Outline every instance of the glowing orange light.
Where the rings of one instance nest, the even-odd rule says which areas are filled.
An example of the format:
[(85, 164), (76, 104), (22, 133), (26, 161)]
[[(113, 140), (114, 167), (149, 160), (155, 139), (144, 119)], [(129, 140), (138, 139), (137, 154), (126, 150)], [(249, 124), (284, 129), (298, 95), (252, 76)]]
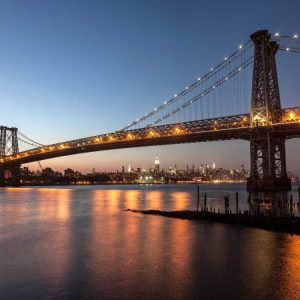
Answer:
[(177, 127), (175, 129), (175, 133), (178, 134), (182, 133), (183, 130), (181, 128)]
[(133, 139), (135, 137), (133, 135), (129, 133), (127, 136), (128, 139)]
[(292, 121), (296, 119), (296, 115), (294, 111), (290, 111), (292, 112), (289, 112), (288, 117), (290, 121)]
[(152, 129), (149, 133), (149, 134), (151, 137), (155, 136), (155, 133)]

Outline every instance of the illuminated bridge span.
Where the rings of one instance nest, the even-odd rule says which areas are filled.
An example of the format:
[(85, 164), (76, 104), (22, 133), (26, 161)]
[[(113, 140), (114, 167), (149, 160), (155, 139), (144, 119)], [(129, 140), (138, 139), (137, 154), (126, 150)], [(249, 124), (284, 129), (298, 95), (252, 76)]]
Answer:
[[(14, 128), (1, 126), (0, 147), (0, 175), (3, 184), (14, 184), (18, 182), (20, 165), (26, 163), (52, 158), (81, 153), (114, 149), (159, 145), (222, 140), (239, 139), (250, 141), (251, 171), (247, 186), (249, 190), (263, 190), (290, 189), (291, 184), (286, 172), (285, 139), (300, 137), (300, 107), (282, 109), (280, 99), (275, 57), (278, 50), (295, 53), (300, 52), (296, 45), (300, 42), (298, 36), (281, 36), (277, 34), (271, 35), (264, 29), (251, 35), (251, 40), (241, 46), (234, 52), (201, 77), (168, 100), (148, 113), (130, 123), (121, 130), (105, 134), (48, 145), (43, 145), (34, 141)], [(20, 145), (26, 145), (27, 149), (19, 151)], [(287, 41), (289, 47), (284, 46)], [(252, 83), (251, 89), (248, 83)]]
[[(16, 164), (22, 164), (52, 158), (81, 153), (106, 150), (147, 146), (211, 141), (237, 139), (249, 140), (249, 130), (266, 130), (265, 126), (257, 126), (251, 127), (249, 114), (239, 115), (203, 120), (171, 124), (130, 130), (116, 131), (111, 133), (100, 135), (48, 145), (17, 153), (0, 160), (1, 164), (7, 166)], [(281, 119), (279, 123), (275, 123), (269, 126), (274, 132), (275, 136), (286, 136), (289, 138), (300, 136), (300, 107), (280, 110)]]

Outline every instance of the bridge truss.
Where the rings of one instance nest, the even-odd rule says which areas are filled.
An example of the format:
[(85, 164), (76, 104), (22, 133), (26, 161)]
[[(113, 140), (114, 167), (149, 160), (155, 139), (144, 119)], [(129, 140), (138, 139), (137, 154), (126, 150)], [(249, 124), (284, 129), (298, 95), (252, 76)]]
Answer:
[[(285, 138), (300, 137), (300, 107), (282, 109), (280, 99), (275, 57), (276, 52), (280, 50), (296, 53), (300, 52), (297, 46), (292, 46), (292, 42), (299, 43), (299, 37), (275, 34), (271, 35), (265, 29), (252, 34), (250, 40), (244, 44), (201, 77), (168, 100), (159, 105), (150, 112), (130, 123), (121, 130), (106, 134), (49, 145), (41, 145), (13, 128), (2, 127), (0, 151), (0, 173), (9, 170), (18, 169), (21, 164), (51, 158), (79, 153), (132, 147), (232, 139), (242, 139), (250, 141), (251, 173), (248, 183), (248, 190), (257, 190), (290, 189), (290, 182), (286, 174), (285, 147)], [(9, 138), (2, 138), (3, 133), (8, 133)], [(252, 87), (248, 84), (252, 81)]]

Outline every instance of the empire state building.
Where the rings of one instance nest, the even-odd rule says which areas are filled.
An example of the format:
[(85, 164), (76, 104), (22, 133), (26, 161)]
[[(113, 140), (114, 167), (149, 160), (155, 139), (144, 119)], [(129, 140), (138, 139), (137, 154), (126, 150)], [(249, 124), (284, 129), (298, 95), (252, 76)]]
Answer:
[(158, 156), (156, 155), (154, 163), (154, 169), (156, 173), (159, 173), (160, 168), (160, 164)]

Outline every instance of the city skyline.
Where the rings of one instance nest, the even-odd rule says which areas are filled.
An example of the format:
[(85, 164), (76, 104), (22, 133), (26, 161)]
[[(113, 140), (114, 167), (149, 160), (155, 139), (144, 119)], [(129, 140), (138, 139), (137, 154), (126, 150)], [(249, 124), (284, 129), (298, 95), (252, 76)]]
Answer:
[[(3, 88), (0, 93), (6, 114), (2, 118), (3, 125), (16, 126), (35, 140), (45, 144), (107, 132), (124, 127), (127, 123), (158, 105), (211, 68), (214, 64), (246, 41), (247, 37), (258, 28), (268, 28), (274, 32), (292, 32), (299, 27), (299, 22), (293, 13), (288, 25), (273, 17), (278, 13), (286, 17), (300, 5), (295, 0), (283, 9), (279, 4), (269, 1), (255, 5), (240, 4), (237, 0), (224, 5), (223, 10), (215, 11), (213, 3), (201, 4), (192, 0), (188, 6), (178, 1), (167, 2), (154, 1), (146, 5), (135, 1), (125, 4), (91, 2), (87, 5), (79, 1), (59, 3), (29, 1), (12, 6), (3, 1), (0, 5), (3, 25), (0, 31), (3, 40), (1, 52), (3, 58), (1, 64), (3, 70), (1, 80)], [(109, 151), (58, 158), (43, 162), (51, 167), (62, 169), (68, 166), (86, 171), (98, 162), (105, 169), (116, 169), (121, 163), (121, 159), (128, 163), (132, 163), (132, 157), (138, 165), (147, 160), (149, 153), (158, 153), (170, 165), (170, 156), (181, 165), (189, 164), (188, 157), (193, 161), (206, 160), (215, 160), (217, 164), (223, 164), (227, 167), (232, 164), (249, 166), (249, 143), (238, 141), (228, 142), (214, 142)], [(297, 90), (297, 71), (300, 62), (286, 63), (292, 60), (281, 53), (278, 58), (278, 65), (282, 103), (286, 106), (296, 105), (299, 98)], [(299, 149), (299, 141), (287, 141), (287, 166), (290, 171), (300, 173), (300, 167), (297, 163), (297, 152), (291, 149)], [(227, 21), (221, 28), (214, 24), (214, 20), (224, 16)], [(247, 9), (256, 14), (256, 19), (238, 13)], [(134, 6), (138, 10), (139, 14), (133, 15), (130, 8)], [(235, 27), (239, 22), (245, 22), (245, 26)], [(30, 164), (30, 167), (38, 168), (37, 164)], [(186, 157), (182, 157), (182, 153), (188, 153)], [(140, 26), (144, 28), (141, 36)], [(267, 10), (272, 4), (272, 11)]]
[[(192, 168), (197, 169), (204, 167), (213, 168), (211, 169), (224, 168), (225, 170), (224, 166), (217, 165), (215, 161), (192, 162), (185, 165), (180, 165), (175, 161), (171, 164), (167, 164), (162, 161), (157, 154), (152, 158), (152, 163), (148, 164), (144, 164), (138, 165), (133, 161), (127, 164), (122, 164), (116, 169), (101, 169), (96, 165), (85, 173), (98, 172), (123, 172), (123, 168), (125, 172), (130, 172), (137, 169), (146, 170), (154, 169), (158, 168), (158, 170), (165, 170), (176, 167), (179, 170), (184, 170), (188, 168), (192, 171)], [(52, 168), (45, 164), (40, 162), (36, 168), (30, 168), (30, 170), (37, 171), (47, 168)], [(238, 166), (233, 166), (228, 169), (234, 169), (232, 170), (239, 169), (242, 165), (243, 167), (246, 165), (242, 164)], [(55, 171), (64, 172), (66, 169), (56, 169)], [(68, 166), (67, 169), (73, 169), (75, 169), (71, 166)], [(81, 171), (76, 169), (75, 171)]]

